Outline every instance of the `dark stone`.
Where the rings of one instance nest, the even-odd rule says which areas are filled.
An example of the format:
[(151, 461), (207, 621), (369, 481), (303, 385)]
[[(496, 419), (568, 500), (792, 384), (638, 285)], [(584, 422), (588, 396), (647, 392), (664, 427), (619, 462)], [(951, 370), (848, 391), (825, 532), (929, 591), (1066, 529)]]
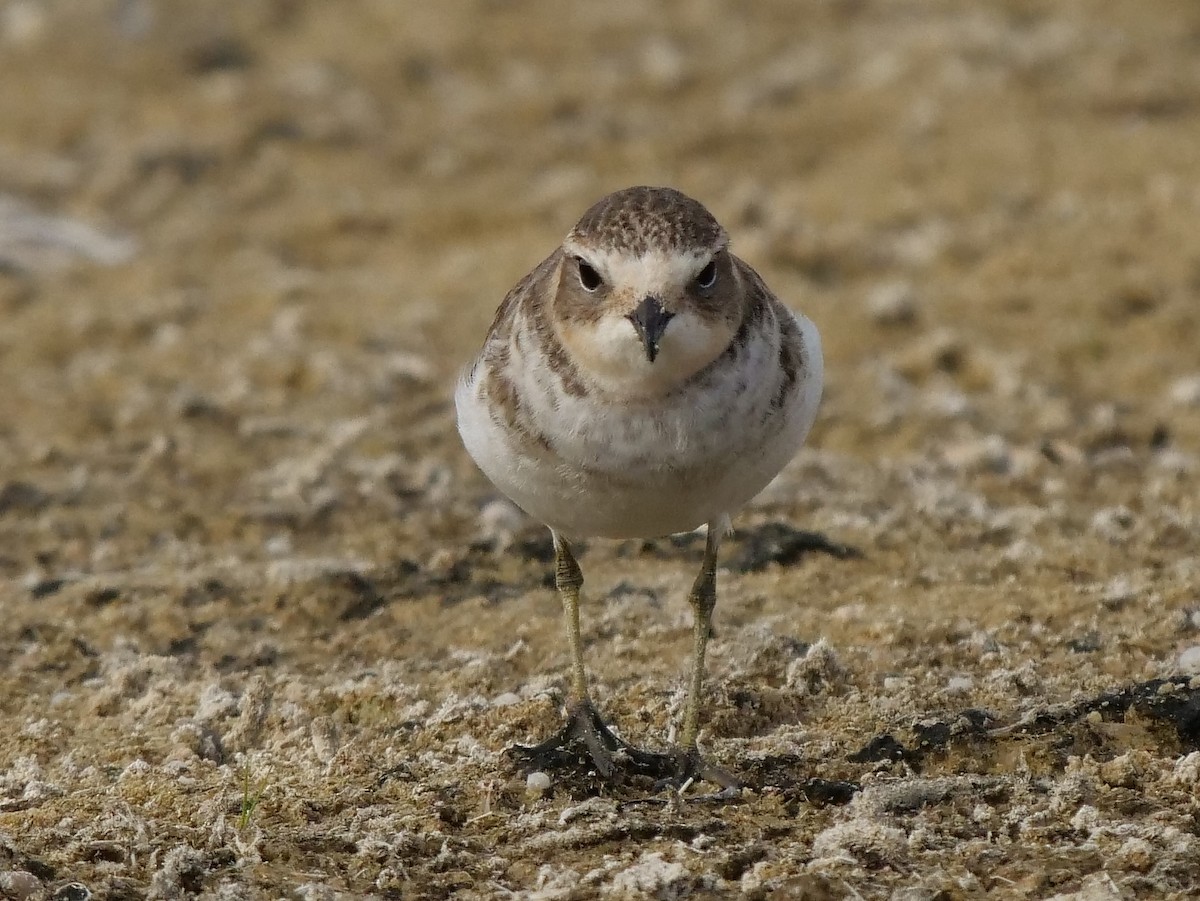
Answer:
[(884, 733), (873, 738), (861, 749), (848, 757), (849, 762), (862, 763), (890, 761), (900, 761), (912, 758), (912, 754), (905, 746), (889, 733)]
[(222, 71), (234, 71), (249, 68), (253, 61), (253, 55), (248, 46), (238, 38), (230, 36), (218, 36), (200, 45), (191, 52), (188, 62), (189, 71), (195, 74), (206, 74)]
[(10, 511), (35, 512), (45, 507), (50, 501), (50, 495), (35, 485), (23, 481), (16, 480), (5, 483), (0, 489), (0, 516)]

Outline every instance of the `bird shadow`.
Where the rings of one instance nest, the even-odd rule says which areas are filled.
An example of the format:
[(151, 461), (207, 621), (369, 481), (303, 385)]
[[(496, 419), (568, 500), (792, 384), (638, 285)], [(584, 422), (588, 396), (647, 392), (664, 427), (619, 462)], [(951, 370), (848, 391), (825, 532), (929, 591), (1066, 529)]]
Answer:
[[(748, 529), (736, 531), (728, 543), (731, 549), (721, 562), (724, 567), (737, 572), (759, 572), (773, 565), (790, 566), (798, 564), (807, 556), (814, 553), (821, 553), (842, 560), (862, 559), (865, 555), (859, 548), (835, 541), (820, 532), (797, 529), (784, 522), (772, 521)], [(700, 532), (692, 532), (653, 540), (624, 542), (617, 550), (618, 557), (651, 556), (667, 559), (692, 559), (705, 538)]]

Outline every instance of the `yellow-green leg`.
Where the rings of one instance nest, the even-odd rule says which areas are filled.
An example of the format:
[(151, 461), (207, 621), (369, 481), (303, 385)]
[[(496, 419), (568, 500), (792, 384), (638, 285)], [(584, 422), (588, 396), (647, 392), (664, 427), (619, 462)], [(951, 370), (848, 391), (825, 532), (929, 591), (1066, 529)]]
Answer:
[(583, 582), (582, 572), (567, 543), (556, 533), (552, 533), (556, 557), (556, 587), (562, 603), (571, 659), (571, 683), (570, 698), (572, 705), (590, 702), (586, 672), (584, 665), (579, 617), (580, 592)]
[(582, 741), (592, 764), (601, 776), (608, 778), (615, 773), (617, 756), (621, 758), (636, 772), (658, 775), (672, 762), (668, 756), (641, 751), (618, 737), (608, 727), (591, 701), (583, 656), (579, 617), (580, 592), (583, 582), (582, 573), (567, 541), (552, 531), (556, 559), (555, 582), (562, 604), (571, 660), (571, 682), (566, 723), (560, 731), (535, 746), (518, 746), (514, 749), (519, 756), (537, 765), (549, 765), (570, 755), (569, 747), (576, 741)]
[(707, 530), (706, 545), (702, 564), (689, 595), (689, 602), (693, 611), (693, 646), (691, 675), (684, 715), (682, 733), (679, 744), (682, 751), (694, 751), (697, 745), (707, 642), (711, 631), (712, 616), (716, 601), (715, 571), (720, 539), (718, 531), (710, 525)]
[(716, 602), (716, 566), (723, 526), (718, 522), (709, 522), (706, 531), (706, 545), (701, 567), (689, 595), (689, 602), (693, 611), (693, 643), (692, 666), (681, 735), (677, 753), (681, 759), (681, 772), (691, 777), (702, 778), (720, 785), (729, 792), (737, 792), (740, 783), (730, 774), (704, 761), (698, 750), (699, 718), (702, 705), (706, 650), (712, 625), (712, 617)]
[(619, 758), (630, 771), (654, 777), (666, 783), (679, 783), (697, 778), (709, 780), (734, 793), (738, 789), (738, 781), (723, 771), (704, 762), (697, 747), (699, 717), (702, 695), (705, 653), (715, 601), (715, 568), (720, 539), (720, 525), (709, 525), (703, 564), (689, 597), (694, 613), (693, 665), (684, 721), (682, 741), (676, 750), (668, 754), (649, 752), (636, 748), (615, 735), (605, 723), (591, 701), (583, 656), (579, 616), (580, 594), (583, 582), (582, 572), (566, 540), (552, 531), (556, 557), (555, 584), (562, 604), (571, 660), (571, 672), (567, 722), (561, 730), (535, 746), (517, 746), (513, 749), (519, 757), (537, 766), (549, 766), (573, 757), (569, 747), (581, 740), (596, 771), (605, 779), (613, 776)]

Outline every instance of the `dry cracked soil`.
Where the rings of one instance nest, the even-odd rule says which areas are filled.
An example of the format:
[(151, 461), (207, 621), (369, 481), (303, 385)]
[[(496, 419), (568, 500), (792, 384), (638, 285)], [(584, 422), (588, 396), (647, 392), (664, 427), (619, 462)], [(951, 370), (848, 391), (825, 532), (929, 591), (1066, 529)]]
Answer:
[[(6, 0), (0, 21), (0, 898), (343, 898), (1196, 898), (1200, 885), (1200, 10), (1194, 0), (796, 0), (565, 4), (544, 0), (402, 3), (385, 0)], [(739, 518), (723, 558), (702, 745), (747, 785), (739, 800), (717, 803), (625, 776), (606, 784), (573, 758), (532, 777), (505, 749), (549, 734), (561, 723), (567, 658), (544, 532), (498, 498), (458, 444), (450, 400), (455, 373), (478, 347), (497, 302), (600, 194), (635, 183), (672, 184), (707, 202), (773, 289), (816, 321), (826, 341), (827, 393), (808, 447)], [(663, 749), (679, 716), (691, 632), (685, 596), (702, 550), (694, 535), (586, 546), (583, 635), (600, 705), (631, 741)]]

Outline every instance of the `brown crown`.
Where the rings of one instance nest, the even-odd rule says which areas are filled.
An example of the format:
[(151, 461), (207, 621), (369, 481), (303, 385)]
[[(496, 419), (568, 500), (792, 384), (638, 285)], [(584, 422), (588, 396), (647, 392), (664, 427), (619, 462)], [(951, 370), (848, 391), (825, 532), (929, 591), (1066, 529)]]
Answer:
[(568, 239), (589, 245), (640, 255), (650, 250), (685, 251), (691, 249), (714, 249), (727, 243), (726, 232), (707, 209), (699, 202), (672, 188), (637, 186), (611, 193), (592, 206), (581, 218), (568, 235)]

